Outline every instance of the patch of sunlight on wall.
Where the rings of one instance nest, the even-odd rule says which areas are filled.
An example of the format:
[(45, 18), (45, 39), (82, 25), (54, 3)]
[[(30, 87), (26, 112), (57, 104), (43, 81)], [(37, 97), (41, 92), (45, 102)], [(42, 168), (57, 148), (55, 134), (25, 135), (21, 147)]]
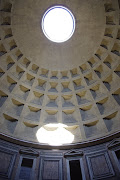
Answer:
[(68, 126), (64, 124), (59, 123), (57, 124), (48, 124), (42, 127), (38, 130), (36, 134), (37, 140), (41, 143), (45, 143), (51, 145), (60, 145), (72, 143), (74, 140), (74, 136), (71, 132), (70, 133), (67, 129)]

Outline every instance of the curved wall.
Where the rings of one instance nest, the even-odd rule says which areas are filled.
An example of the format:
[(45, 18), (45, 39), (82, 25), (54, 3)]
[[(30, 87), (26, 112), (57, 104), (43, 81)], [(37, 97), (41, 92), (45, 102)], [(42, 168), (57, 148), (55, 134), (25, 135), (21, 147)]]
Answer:
[[(50, 179), (69, 180), (73, 175), (73, 179), (80, 179), (82, 177), (83, 180), (103, 179), (118, 180), (120, 179), (120, 140), (118, 137), (117, 139), (104, 143), (97, 145), (80, 148), (76, 147), (75, 149), (54, 150), (56, 149), (49, 150), (47, 149), (32, 148), (25, 146), (16, 145), (16, 144), (1, 140), (0, 141), (0, 163), (0, 177), (1, 180), (5, 179), (18, 180), (22, 179), (37, 180)], [(74, 169), (74, 163), (76, 164)], [(75, 170), (78, 169), (78, 171)]]

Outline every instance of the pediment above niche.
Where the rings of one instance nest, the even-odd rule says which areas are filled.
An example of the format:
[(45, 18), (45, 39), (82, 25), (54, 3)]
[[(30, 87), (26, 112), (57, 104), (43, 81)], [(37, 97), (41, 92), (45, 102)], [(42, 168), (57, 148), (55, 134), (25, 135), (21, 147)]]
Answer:
[(64, 157), (72, 157), (79, 156), (83, 156), (83, 151), (78, 150), (74, 149), (76, 150), (71, 150), (66, 152), (64, 155)]
[(108, 150), (109, 149), (114, 148), (115, 147), (119, 145), (120, 145), (120, 138), (118, 138), (113, 140), (107, 145)]
[(20, 149), (19, 153), (22, 154), (24, 154), (34, 156), (39, 156), (39, 152), (36, 151), (32, 149)]

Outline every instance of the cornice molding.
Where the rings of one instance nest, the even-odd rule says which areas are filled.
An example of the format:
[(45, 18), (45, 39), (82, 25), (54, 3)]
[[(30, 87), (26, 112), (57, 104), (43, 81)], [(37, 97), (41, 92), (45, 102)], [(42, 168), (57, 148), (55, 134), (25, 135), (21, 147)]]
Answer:
[(73, 157), (78, 156), (76, 157), (80, 156), (83, 156), (83, 151), (78, 150), (74, 149), (73, 150), (67, 151), (64, 155), (65, 159), (67, 157)]
[(39, 153), (36, 151), (30, 148), (26, 148), (24, 149), (20, 149), (19, 152), (21, 154), (23, 154), (35, 156), (39, 156)]
[(62, 150), (69, 149), (74, 149), (87, 147), (96, 145), (110, 141), (111, 141), (116, 138), (119, 138), (120, 136), (120, 131), (117, 132), (112, 134), (99, 138), (92, 140), (81, 142), (73, 144), (67, 144), (59, 146), (53, 146), (45, 144), (41, 144), (36, 142), (27, 141), (15, 138), (2, 133), (0, 133), (0, 138), (9, 142), (20, 145), (30, 147), (44, 149), (50, 149), (48, 150), (54, 149), (58, 149)]

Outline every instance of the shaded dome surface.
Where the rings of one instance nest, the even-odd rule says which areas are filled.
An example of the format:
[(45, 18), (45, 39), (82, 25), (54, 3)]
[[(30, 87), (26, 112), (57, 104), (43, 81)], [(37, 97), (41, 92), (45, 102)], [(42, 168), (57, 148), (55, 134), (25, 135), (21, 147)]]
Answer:
[[(120, 130), (120, 79), (120, 36), (119, 11), (118, 0), (112, 2), (108, 0), (104, 1), (94, 0), (71, 0), (68, 2), (61, 0), (58, 4), (53, 0), (52, 2), (43, 0), (34, 2), (31, 0), (11, 0), (1, 1), (0, 12), (1, 13), (0, 20), (1, 27), (0, 36), (0, 85), (0, 132), (16, 138), (34, 142), (38, 142), (36, 134), (41, 127), (48, 131), (54, 131), (54, 124), (62, 124), (62, 128), (72, 134), (74, 138), (71, 143), (77, 143), (99, 138), (116, 133)], [(46, 10), (54, 5), (61, 5), (68, 8), (75, 15), (76, 27), (74, 34), (68, 41), (59, 44), (49, 41), (44, 35), (41, 26), (42, 17)], [(51, 129), (45, 127), (50, 124), (53, 125)], [(43, 142), (43, 138), (40, 142)]]

